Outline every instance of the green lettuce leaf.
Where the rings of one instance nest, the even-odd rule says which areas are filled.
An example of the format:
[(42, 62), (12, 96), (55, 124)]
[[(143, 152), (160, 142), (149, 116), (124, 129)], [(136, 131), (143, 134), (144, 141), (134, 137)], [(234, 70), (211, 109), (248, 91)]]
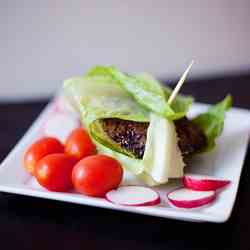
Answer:
[(142, 74), (134, 76), (131, 76), (123, 73), (114, 67), (96, 66), (87, 73), (87, 77), (92, 77), (96, 78), (101, 77), (108, 79), (115, 82), (121, 86), (125, 90), (141, 105), (146, 108), (154, 112), (171, 120), (178, 119), (185, 116), (193, 100), (189, 97), (177, 97), (172, 106), (170, 107), (167, 102), (167, 99), (172, 91), (168, 88), (164, 88), (161, 83), (156, 80), (148, 74)]
[(139, 105), (137, 103), (127, 92), (123, 90), (121, 86), (116, 84), (112, 80), (105, 78), (97, 77), (93, 78), (85, 77), (76, 77), (69, 79), (64, 82), (64, 91), (66, 95), (71, 101), (80, 113), (83, 121), (87, 126), (94, 121), (101, 118), (118, 118), (127, 120), (140, 121), (149, 121), (149, 115), (148, 111)]
[(207, 152), (211, 150), (215, 147), (216, 143), (215, 142), (217, 137), (220, 136), (223, 130), (224, 126), (225, 114), (227, 110), (231, 108), (232, 104), (232, 98), (229, 94), (228, 96), (226, 96), (224, 100), (213, 106), (205, 113), (203, 113), (199, 115), (193, 119), (194, 123), (196, 124), (202, 129), (206, 136), (207, 140), (207, 144), (206, 148), (204, 148), (203, 152)]
[[(171, 105), (172, 110), (177, 114), (181, 117), (185, 115), (193, 104), (194, 98), (190, 96), (186, 96), (184, 95), (178, 94), (174, 100)], [(164, 86), (150, 75), (151, 74), (145, 73), (141, 73), (143, 74), (136, 75), (136, 78), (139, 78), (140, 80), (154, 84), (162, 85), (162, 88), (164, 92), (165, 100), (168, 100), (173, 90), (170, 88), (166, 86)]]
[[(171, 105), (172, 109), (177, 113), (184, 113), (186, 115), (187, 111), (188, 112), (194, 101), (194, 98), (190, 96), (186, 96), (184, 95), (178, 94)], [(170, 88), (165, 86), (164, 89), (164, 91), (166, 99), (168, 99), (170, 96), (172, 92), (172, 88), (171, 90)]]

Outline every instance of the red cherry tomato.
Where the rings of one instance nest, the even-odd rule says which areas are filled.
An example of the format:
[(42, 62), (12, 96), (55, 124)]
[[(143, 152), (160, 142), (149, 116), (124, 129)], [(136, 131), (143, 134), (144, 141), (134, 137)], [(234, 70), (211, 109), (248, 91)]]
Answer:
[(96, 149), (95, 145), (92, 141), (90, 137), (86, 131), (82, 128), (75, 128), (68, 137), (65, 144), (65, 152), (69, 155), (76, 157), (79, 160), (87, 156), (92, 155), (96, 153)]
[(51, 191), (61, 192), (70, 190), (73, 187), (71, 177), (73, 168), (76, 163), (77, 162), (75, 158), (62, 153), (58, 154), (51, 154), (46, 156), (38, 162), (35, 168), (35, 176), (40, 185), (46, 188)]
[(34, 175), (34, 169), (38, 161), (40, 160), (47, 155), (55, 153), (63, 153), (64, 151), (64, 147), (58, 139), (51, 137), (45, 137), (43, 138), (38, 140), (33, 143), (28, 149), (24, 155), (23, 162), (23, 164), (26, 170), (33, 175)]
[(123, 174), (123, 170), (119, 162), (113, 158), (103, 155), (93, 155), (95, 156), (90, 156), (83, 159), (74, 166), (72, 173), (72, 181), (74, 186), (77, 191), (83, 194), (91, 196), (102, 197), (109, 191), (118, 187), (122, 179)]

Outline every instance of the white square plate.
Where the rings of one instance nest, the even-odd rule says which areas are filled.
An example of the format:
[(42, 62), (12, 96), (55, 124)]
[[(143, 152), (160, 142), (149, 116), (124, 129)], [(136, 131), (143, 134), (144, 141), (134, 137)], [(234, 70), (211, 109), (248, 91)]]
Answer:
[[(180, 185), (180, 181), (173, 181), (168, 184), (154, 189), (160, 192), (162, 200), (161, 204), (157, 206), (147, 207), (131, 207), (114, 205), (101, 198), (95, 198), (89, 197), (75, 193), (61, 193), (51, 192), (44, 189), (22, 168), (22, 156), (24, 152), (31, 143), (40, 136), (41, 128), (54, 104), (49, 104), (37, 120), (18, 144), (3, 162), (0, 167), (0, 191), (63, 201), (105, 208), (137, 213), (168, 218), (181, 220), (201, 222), (201, 221), (220, 222), (226, 221), (230, 216), (236, 196), (245, 155), (247, 150), (250, 127), (250, 112), (242, 109), (234, 108), (227, 113), (224, 130), (222, 136), (218, 139), (216, 148), (213, 152), (194, 158), (192, 163), (192, 167), (185, 170), (188, 172), (215, 176), (231, 180), (232, 182), (226, 189), (219, 193), (216, 201), (210, 205), (202, 208), (193, 210), (172, 208), (166, 201), (166, 193), (170, 190)], [(192, 109), (189, 115), (194, 115), (207, 109), (209, 105), (201, 104), (194, 104)], [(135, 184), (138, 182), (126, 172), (123, 184)]]

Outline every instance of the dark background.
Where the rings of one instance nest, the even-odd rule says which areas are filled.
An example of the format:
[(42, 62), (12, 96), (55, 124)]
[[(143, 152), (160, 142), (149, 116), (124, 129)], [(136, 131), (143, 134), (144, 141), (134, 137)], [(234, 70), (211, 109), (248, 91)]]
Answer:
[[(250, 178), (249, 174), (250, 154), (248, 150), (236, 201), (232, 215), (226, 223), (220, 224), (183, 222), (110, 210), (48, 200), (1, 193), (0, 194), (0, 249), (84, 249), (88, 250), (93, 249), (208, 249), (250, 249), (249, 239), (250, 235)], [(16, 144), (48, 102), (49, 98), (32, 102), (11, 104), (7, 103), (0, 104), (0, 160), (3, 160), (10, 150)], [(228, 92), (234, 96), (234, 106), (246, 108), (250, 108), (250, 100), (249, 96), (250, 86), (250, 73), (249, 75), (233, 76), (222, 78), (190, 81), (185, 84), (182, 92), (194, 95), (197, 101), (211, 103), (215, 103), (224, 97)]]

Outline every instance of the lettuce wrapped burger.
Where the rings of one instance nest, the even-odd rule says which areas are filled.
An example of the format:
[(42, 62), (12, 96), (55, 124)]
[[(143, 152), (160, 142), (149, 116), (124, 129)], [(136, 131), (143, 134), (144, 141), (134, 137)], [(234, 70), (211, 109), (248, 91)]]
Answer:
[(183, 169), (185, 165), (185, 159), (195, 154), (209, 151), (213, 149), (215, 145), (215, 139), (221, 134), (224, 124), (225, 112), (231, 107), (232, 101), (229, 95), (223, 101), (212, 107), (205, 113), (198, 116), (191, 120), (186, 117), (187, 113), (193, 102), (193, 97), (178, 95), (170, 106), (167, 101), (172, 92), (170, 88), (164, 86), (154, 78), (148, 74), (143, 74), (131, 76), (123, 73), (114, 67), (96, 66), (89, 71), (85, 76), (72, 78), (65, 81), (64, 88), (66, 95), (72, 104), (80, 114), (82, 122), (88, 131), (93, 140), (96, 144), (99, 152), (109, 155), (120, 161), (124, 168), (143, 180), (146, 184), (151, 186), (163, 184), (168, 182), (169, 178), (177, 178), (183, 176)]

